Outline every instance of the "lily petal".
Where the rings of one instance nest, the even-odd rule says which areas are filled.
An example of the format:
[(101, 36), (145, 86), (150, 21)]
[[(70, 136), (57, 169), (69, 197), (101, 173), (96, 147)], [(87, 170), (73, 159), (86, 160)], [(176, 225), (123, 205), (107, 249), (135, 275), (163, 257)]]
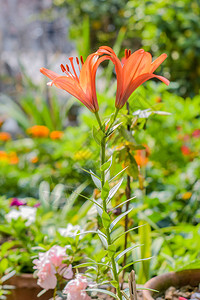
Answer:
[(150, 70), (150, 73), (153, 73), (160, 65), (167, 57), (167, 54), (164, 53), (162, 54), (156, 59), (152, 62)]
[(66, 91), (75, 97), (80, 101), (89, 109), (93, 112), (95, 111), (95, 108), (90, 98), (88, 98), (82, 89), (77, 81), (73, 80), (73, 78), (65, 76), (60, 76), (51, 82), (57, 87)]

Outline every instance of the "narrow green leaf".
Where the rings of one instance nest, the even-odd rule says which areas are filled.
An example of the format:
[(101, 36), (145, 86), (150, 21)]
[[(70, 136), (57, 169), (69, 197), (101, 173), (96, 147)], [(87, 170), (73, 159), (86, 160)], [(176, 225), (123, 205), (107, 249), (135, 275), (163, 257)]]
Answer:
[(113, 242), (112, 240), (113, 243), (122, 236), (134, 230), (139, 228), (141, 226), (145, 226), (145, 224), (143, 225), (137, 226), (130, 229), (117, 236), (114, 240), (113, 238)]
[[(138, 232), (140, 241), (140, 243), (144, 245), (140, 250), (140, 258), (142, 259), (149, 258), (151, 255), (151, 228), (149, 224), (146, 221), (142, 220), (139, 223), (139, 225), (146, 225), (140, 227)], [(149, 280), (150, 276), (150, 261), (143, 260), (140, 269), (138, 276), (138, 279), (141, 284), (142, 284)]]
[(104, 137), (104, 133), (100, 130), (96, 130), (98, 129), (94, 126), (93, 127), (93, 137), (97, 144), (100, 145), (101, 145), (101, 143)]
[(136, 260), (128, 264), (121, 268), (119, 272), (118, 273), (119, 275), (121, 271), (136, 263), (141, 262), (145, 260), (149, 260), (153, 257), (148, 257), (150, 258), (140, 259)]
[(99, 235), (100, 234), (104, 237), (106, 238), (106, 235), (101, 232), (100, 230), (96, 231), (92, 230), (87, 230), (89, 231), (86, 231), (74, 234), (78, 236), (84, 234), (94, 233)]
[(132, 246), (128, 248), (123, 251), (118, 255), (117, 256), (115, 259), (115, 261), (118, 261), (121, 257), (125, 256), (123, 255), (130, 251), (139, 247), (140, 245), (141, 247), (140, 243), (139, 245), (133, 246)]
[(104, 171), (110, 168), (111, 162), (112, 161), (109, 161), (105, 162), (102, 166), (101, 164), (100, 170), (103, 171)]
[(112, 180), (116, 179), (116, 177), (123, 173), (129, 166), (128, 166), (122, 170), (117, 174), (109, 180), (109, 182), (114, 181)]
[(116, 289), (118, 286), (118, 282), (114, 280), (110, 281), (110, 284), (114, 286)]
[(93, 289), (88, 289), (84, 291), (87, 291), (92, 292), (103, 293), (108, 295), (116, 299), (119, 299), (118, 296), (111, 292), (103, 289), (99, 289), (95, 288)]
[(100, 190), (101, 190), (101, 181), (90, 169), (91, 174), (90, 172), (93, 181), (96, 187)]
[(122, 122), (115, 125), (111, 128), (108, 136), (110, 136), (122, 123)]
[(130, 300), (130, 298), (126, 293), (124, 289), (122, 292), (123, 297), (122, 300)]
[(108, 248), (108, 244), (107, 239), (103, 236), (101, 231), (99, 230), (97, 230), (98, 235), (103, 245), (106, 249)]
[(113, 211), (119, 207), (130, 201), (131, 201), (131, 200), (136, 198), (136, 196), (133, 197), (124, 201), (118, 205), (114, 207), (111, 211)]
[(101, 198), (104, 200), (106, 200), (109, 194), (110, 189), (108, 181), (106, 181), (103, 187), (101, 194)]
[(105, 229), (109, 228), (110, 224), (110, 220), (111, 222), (110, 217), (105, 211), (103, 211), (102, 216), (102, 221), (104, 228), (107, 228)]
[(110, 230), (112, 230), (117, 223), (125, 216), (131, 212), (134, 208), (133, 206), (132, 208), (127, 211), (126, 211), (118, 216), (117, 218), (113, 220), (110, 226)]
[(45, 294), (47, 290), (44, 289), (38, 293), (37, 296), (38, 298), (44, 294)]
[(159, 291), (154, 289), (147, 288), (141, 287), (137, 287), (137, 290), (149, 290), (150, 291), (159, 293)]
[(102, 209), (103, 209), (102, 205), (97, 201), (95, 199), (91, 199), (84, 195), (81, 194), (77, 194), (80, 196), (88, 200)]
[(1, 282), (5, 282), (6, 281), (12, 277), (16, 274), (16, 271), (14, 270), (9, 273), (5, 275), (1, 278)]
[(107, 251), (108, 249), (108, 254), (111, 258), (116, 252), (116, 247), (113, 243), (112, 245), (109, 245)]
[(83, 264), (76, 265), (73, 267), (74, 269), (77, 268), (82, 268), (87, 267), (92, 265), (96, 265), (103, 266), (108, 268), (112, 268), (108, 265), (103, 263), (91, 262), (87, 262), (85, 263), (81, 263)]
[[(64, 205), (62, 209), (61, 216), (64, 220), (68, 214), (71, 213), (71, 210), (75, 202), (79, 195), (80, 196), (84, 197), (84, 196), (80, 194), (88, 185), (88, 181), (86, 179), (86, 181), (77, 187), (73, 192), (68, 199), (68, 200), (65, 205)], [(93, 200), (86, 198), (91, 201)]]
[(112, 198), (120, 187), (123, 181), (123, 177), (110, 191), (107, 199), (107, 203), (109, 203)]
[(94, 205), (96, 206), (96, 209), (100, 217), (102, 218), (103, 210), (103, 208), (98, 205)]

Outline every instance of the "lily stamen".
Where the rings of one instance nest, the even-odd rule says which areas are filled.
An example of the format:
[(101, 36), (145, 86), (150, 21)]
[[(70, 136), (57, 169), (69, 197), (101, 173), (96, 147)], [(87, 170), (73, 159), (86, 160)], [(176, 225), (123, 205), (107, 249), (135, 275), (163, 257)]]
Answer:
[(81, 70), (78, 57), (76, 57), (76, 61), (79, 68), (80, 73), (81, 71)]
[(76, 71), (74, 65), (73, 61), (73, 57), (71, 57), (69, 58), (71, 65), (72, 69), (77, 80), (79, 81)]

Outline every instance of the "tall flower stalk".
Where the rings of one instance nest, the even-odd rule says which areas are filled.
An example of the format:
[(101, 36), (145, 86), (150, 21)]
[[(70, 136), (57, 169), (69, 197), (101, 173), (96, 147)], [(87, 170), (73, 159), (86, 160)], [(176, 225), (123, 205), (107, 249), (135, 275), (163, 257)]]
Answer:
[[(103, 126), (99, 117), (98, 113), (95, 113), (97, 120), (98, 123), (103, 134), (103, 135), (100, 142), (101, 153), (100, 151), (101, 160), (100, 158), (101, 181), (101, 195), (103, 212), (102, 215), (102, 219), (105, 231), (105, 234), (107, 242), (107, 247), (111, 254), (108, 256), (110, 257), (111, 269), (113, 275), (113, 279), (115, 283), (116, 293), (118, 297), (118, 299), (122, 300), (122, 294), (120, 288), (119, 278), (117, 268), (117, 264), (115, 260), (115, 251), (112, 251), (115, 247), (112, 241), (111, 235), (111, 231), (110, 226), (111, 222), (107, 205), (107, 201), (108, 197), (107, 197), (105, 197), (105, 192), (107, 196), (109, 195), (106, 192), (110, 189), (106, 185), (105, 177), (106, 169), (104, 168), (106, 161), (106, 147), (107, 139), (110, 133), (111, 129), (112, 126), (116, 119), (118, 112), (117, 108), (116, 110), (113, 119), (107, 131), (106, 132), (105, 126)], [(104, 220), (105, 217), (105, 222)]]

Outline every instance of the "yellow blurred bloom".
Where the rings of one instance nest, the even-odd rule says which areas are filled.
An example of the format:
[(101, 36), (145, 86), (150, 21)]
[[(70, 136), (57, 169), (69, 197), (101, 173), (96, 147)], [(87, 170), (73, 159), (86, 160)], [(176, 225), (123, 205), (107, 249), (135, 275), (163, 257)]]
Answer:
[(187, 200), (191, 198), (192, 194), (191, 192), (185, 192), (182, 196), (183, 201), (184, 200)]
[(88, 159), (90, 158), (92, 154), (90, 150), (86, 149), (88, 150), (81, 150), (76, 153), (75, 152), (74, 159), (77, 160), (81, 160)]

